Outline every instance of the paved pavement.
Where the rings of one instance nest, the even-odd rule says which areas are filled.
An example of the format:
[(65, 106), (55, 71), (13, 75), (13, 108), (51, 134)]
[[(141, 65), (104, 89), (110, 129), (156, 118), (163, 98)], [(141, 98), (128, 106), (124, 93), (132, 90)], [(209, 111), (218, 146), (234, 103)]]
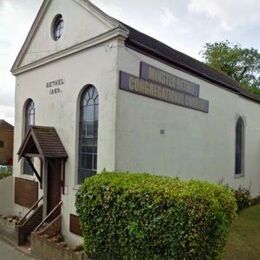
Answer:
[(7, 243), (0, 237), (0, 259), (3, 260), (33, 260), (34, 258), (27, 256), (20, 252), (12, 246)]

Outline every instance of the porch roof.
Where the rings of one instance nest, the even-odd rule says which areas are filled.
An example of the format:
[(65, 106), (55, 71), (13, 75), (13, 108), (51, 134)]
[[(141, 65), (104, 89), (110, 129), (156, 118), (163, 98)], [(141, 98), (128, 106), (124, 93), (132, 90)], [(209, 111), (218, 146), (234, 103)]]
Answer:
[(20, 161), (20, 157), (39, 157), (43, 159), (52, 158), (61, 158), (66, 159), (68, 156), (62, 143), (54, 127), (38, 126), (31, 126), (28, 131), (17, 153)]

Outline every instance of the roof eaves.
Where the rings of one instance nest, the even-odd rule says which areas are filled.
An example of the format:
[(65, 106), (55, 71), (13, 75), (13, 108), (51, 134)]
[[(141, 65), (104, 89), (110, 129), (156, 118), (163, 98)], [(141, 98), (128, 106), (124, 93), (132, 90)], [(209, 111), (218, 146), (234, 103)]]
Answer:
[(224, 82), (213, 78), (208, 76), (208, 75), (197, 70), (196, 70), (193, 68), (184, 64), (179, 64), (181, 63), (176, 62), (169, 58), (165, 56), (156, 50), (150, 48), (146, 46), (139, 42), (135, 41), (131, 39), (128, 39), (126, 45), (128, 47), (132, 47), (130, 46), (137, 47), (137, 49), (141, 49), (140, 48), (143, 50), (147, 53), (147, 52), (153, 55), (158, 57), (162, 60), (167, 62), (169, 64), (182, 69), (187, 72), (197, 75), (201, 77), (217, 84), (219, 84), (224, 87), (230, 89), (232, 89), (232, 91), (238, 92), (238, 87), (235, 87), (231, 85), (229, 85)]

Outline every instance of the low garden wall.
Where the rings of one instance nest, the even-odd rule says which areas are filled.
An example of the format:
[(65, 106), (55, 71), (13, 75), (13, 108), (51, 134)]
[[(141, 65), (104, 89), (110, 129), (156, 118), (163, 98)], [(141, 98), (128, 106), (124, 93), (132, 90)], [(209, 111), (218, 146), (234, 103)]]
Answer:
[(31, 241), (32, 243), (32, 253), (35, 255), (40, 257), (44, 259), (53, 260), (88, 260), (88, 259), (84, 254), (83, 252), (76, 252), (72, 250), (68, 247), (66, 245), (64, 242), (56, 242), (51, 237), (50, 239), (48, 235), (41, 235), (36, 233), (32, 233)]
[(1, 179), (0, 180), (0, 214), (10, 215), (13, 214), (14, 199), (13, 190), (13, 176), (11, 175), (12, 176), (5, 177)]

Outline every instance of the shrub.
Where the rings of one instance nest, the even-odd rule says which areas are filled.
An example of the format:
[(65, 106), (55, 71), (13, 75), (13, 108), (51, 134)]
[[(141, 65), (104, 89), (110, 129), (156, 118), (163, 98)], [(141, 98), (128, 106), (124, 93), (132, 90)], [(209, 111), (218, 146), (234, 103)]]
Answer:
[(240, 186), (237, 190), (231, 187), (227, 184), (223, 184), (222, 180), (220, 183), (220, 184), (224, 185), (224, 187), (232, 192), (235, 198), (237, 206), (237, 212), (241, 211), (243, 209), (248, 207), (253, 204), (254, 204), (254, 200), (251, 197), (249, 189), (243, 188)]
[(251, 204), (251, 198), (249, 190), (245, 188), (239, 187), (238, 191), (233, 189), (233, 191), (236, 201), (238, 209), (238, 211), (240, 211), (245, 208), (249, 207)]
[(84, 240), (84, 249), (89, 256), (95, 259), (213, 259), (219, 256), (224, 246), (229, 227), (236, 214), (236, 204), (232, 192), (220, 185), (197, 181), (184, 182), (176, 178), (162, 177), (145, 174), (115, 173), (103, 173), (87, 179), (77, 194), (76, 207), (82, 224)]

